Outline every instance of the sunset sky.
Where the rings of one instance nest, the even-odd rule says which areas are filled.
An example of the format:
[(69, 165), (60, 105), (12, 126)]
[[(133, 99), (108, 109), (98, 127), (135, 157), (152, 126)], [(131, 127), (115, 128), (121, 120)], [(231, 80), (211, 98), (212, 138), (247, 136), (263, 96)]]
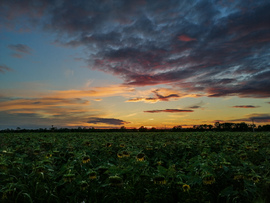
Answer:
[(52, 124), (57, 127), (72, 127), (119, 128), (123, 126), (130, 128), (143, 126), (147, 127), (168, 128), (178, 125), (186, 126), (204, 124), (213, 124), (217, 121), (222, 122), (245, 122), (250, 123), (253, 118), (256, 125), (270, 124), (270, 1), (262, 0), (180, 0), (138, 0), (134, 1), (120, 0), (2, 0), (0, 4), (0, 129), (13, 128), (50, 128)]

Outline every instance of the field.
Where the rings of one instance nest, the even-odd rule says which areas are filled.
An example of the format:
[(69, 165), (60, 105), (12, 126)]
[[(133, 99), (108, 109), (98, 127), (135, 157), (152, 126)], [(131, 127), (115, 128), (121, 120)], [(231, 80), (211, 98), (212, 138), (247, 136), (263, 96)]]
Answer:
[(269, 202), (270, 180), (270, 133), (208, 132), (145, 132), (89, 133), (62, 133), (53, 132), (49, 133), (0, 133), (0, 202), (105, 202), (224, 202)]

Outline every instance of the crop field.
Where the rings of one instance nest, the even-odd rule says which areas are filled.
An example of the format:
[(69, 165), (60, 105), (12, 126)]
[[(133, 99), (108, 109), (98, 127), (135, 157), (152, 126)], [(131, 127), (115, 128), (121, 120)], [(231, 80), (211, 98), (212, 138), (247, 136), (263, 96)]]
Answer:
[(270, 202), (270, 133), (258, 132), (240, 133), (236, 132), (149, 132), (79, 133), (75, 132), (63, 133), (53, 132), (49, 133), (0, 133), (0, 202), (72, 202), (76, 203), (89, 202), (173, 202)]

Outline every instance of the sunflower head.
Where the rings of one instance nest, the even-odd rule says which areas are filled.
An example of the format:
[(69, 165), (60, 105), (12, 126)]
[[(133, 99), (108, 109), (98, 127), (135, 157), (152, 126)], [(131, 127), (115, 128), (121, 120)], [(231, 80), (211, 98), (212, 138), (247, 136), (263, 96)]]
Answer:
[(254, 183), (258, 183), (259, 182), (261, 177), (257, 175), (250, 174), (248, 175), (249, 179), (250, 180), (254, 182)]
[(40, 153), (40, 149), (35, 149), (34, 151), (34, 155), (38, 155)]
[(103, 174), (109, 169), (105, 166), (100, 166), (98, 169), (98, 173), (102, 175)]
[(162, 165), (164, 163), (162, 161), (158, 161), (157, 164), (158, 165)]
[(243, 153), (241, 154), (240, 155), (240, 159), (242, 160), (246, 160), (247, 158), (247, 154)]
[(258, 152), (259, 151), (257, 147), (253, 148), (254, 153), (255, 152)]
[(158, 176), (154, 178), (154, 184), (157, 184), (162, 185), (166, 184), (166, 179), (162, 176)]
[(215, 181), (215, 179), (213, 175), (210, 174), (206, 176), (203, 178), (203, 184), (208, 185), (210, 185), (214, 183)]
[(146, 150), (150, 151), (154, 149), (153, 148), (152, 146), (146, 146)]
[(88, 186), (88, 183), (86, 181), (82, 181), (81, 180), (80, 185), (81, 190), (85, 190)]
[(93, 171), (89, 173), (89, 179), (94, 180), (97, 178), (97, 173), (94, 171)]
[(53, 151), (53, 156), (58, 156), (60, 152), (58, 151)]
[(110, 185), (113, 186), (122, 186), (123, 182), (122, 178), (118, 176), (110, 176), (109, 179)]
[(86, 146), (90, 146), (92, 144), (88, 141), (85, 141), (84, 144)]
[(72, 182), (75, 178), (75, 174), (65, 174), (63, 177), (64, 181), (67, 182)]
[(82, 161), (84, 164), (90, 162), (90, 157), (88, 156), (84, 156), (82, 160)]
[(124, 153), (122, 153), (124, 157), (130, 157), (130, 156), (129, 152), (125, 151), (122, 152)]
[(190, 186), (188, 184), (184, 184), (182, 187), (182, 188), (184, 192), (188, 192), (190, 190)]
[(226, 149), (227, 151), (231, 151), (232, 149), (232, 147), (231, 146), (227, 146)]
[(243, 174), (242, 173), (238, 173), (234, 175), (233, 179), (239, 181), (245, 178)]
[(117, 157), (119, 158), (123, 158), (123, 154), (121, 153), (117, 153)]
[(144, 161), (145, 159), (145, 154), (141, 153), (139, 153), (136, 157), (137, 161)]

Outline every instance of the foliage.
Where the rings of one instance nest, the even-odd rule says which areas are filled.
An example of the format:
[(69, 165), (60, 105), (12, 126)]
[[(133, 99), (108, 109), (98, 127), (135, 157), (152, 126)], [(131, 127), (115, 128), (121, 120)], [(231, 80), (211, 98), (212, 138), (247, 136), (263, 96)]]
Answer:
[(1, 202), (210, 202), (254, 202), (258, 200), (269, 202), (270, 168), (270, 133), (206, 132), (155, 132), (75, 133), (67, 133), (52, 132), (48, 133), (0, 133), (0, 194)]

